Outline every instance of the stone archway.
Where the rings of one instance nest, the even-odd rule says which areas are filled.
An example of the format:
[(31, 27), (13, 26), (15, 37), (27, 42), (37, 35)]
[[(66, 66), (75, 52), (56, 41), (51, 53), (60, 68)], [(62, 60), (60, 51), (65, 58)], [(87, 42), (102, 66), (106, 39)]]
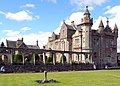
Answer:
[(0, 62), (9, 62), (7, 63), (11, 62), (12, 64), (12, 55), (10, 54), (0, 53)]
[(3, 62), (8, 62), (8, 56), (4, 54), (1, 54), (0, 57), (0, 61)]

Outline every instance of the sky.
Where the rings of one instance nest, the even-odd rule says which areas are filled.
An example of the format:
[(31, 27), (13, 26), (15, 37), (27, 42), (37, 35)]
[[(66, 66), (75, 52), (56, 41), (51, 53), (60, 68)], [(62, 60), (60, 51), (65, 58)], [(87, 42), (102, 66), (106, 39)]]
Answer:
[[(60, 27), (63, 21), (63, 20), (68, 24), (70, 24), (71, 21), (75, 21), (75, 25), (80, 24), (80, 21), (83, 16), (84, 10), (85, 10), (85, 6), (88, 6), (88, 8), (94, 21), (94, 23), (92, 27), (94, 29), (98, 29), (98, 26), (101, 19), (102, 19), (105, 27), (106, 23), (106, 19), (109, 18), (109, 23), (112, 30), (116, 22), (119, 32), (120, 35), (120, 11), (119, 13), (120, 7), (120, 0), (0, 0), (0, 43), (3, 42), (6, 44), (6, 40), (11, 40), (15, 41), (18, 39), (24, 38), (24, 42), (28, 45), (35, 45), (37, 40), (39, 41), (39, 45), (42, 49), (42, 46), (46, 45), (48, 40), (48, 37), (51, 36), (52, 32), (54, 32), (57, 34), (59, 34)], [(118, 52), (120, 52), (120, 36), (119, 34), (118, 41)]]

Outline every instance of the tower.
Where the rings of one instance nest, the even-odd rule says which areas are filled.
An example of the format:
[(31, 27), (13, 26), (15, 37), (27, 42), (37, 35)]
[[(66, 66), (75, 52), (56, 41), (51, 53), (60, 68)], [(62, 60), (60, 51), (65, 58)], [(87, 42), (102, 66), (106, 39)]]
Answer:
[(91, 28), (93, 24), (93, 20), (90, 16), (89, 9), (88, 11), (88, 6), (86, 6), (85, 13), (84, 11), (83, 18), (81, 20), (81, 24), (78, 25), (78, 30), (82, 31), (82, 45), (83, 43), (82, 47), (83, 51), (85, 49), (87, 49), (88, 53), (91, 48), (91, 41), (92, 43), (91, 38)]
[(104, 26), (102, 20), (102, 18), (100, 22), (98, 29), (99, 27), (98, 31), (99, 33), (103, 32), (104, 28)]

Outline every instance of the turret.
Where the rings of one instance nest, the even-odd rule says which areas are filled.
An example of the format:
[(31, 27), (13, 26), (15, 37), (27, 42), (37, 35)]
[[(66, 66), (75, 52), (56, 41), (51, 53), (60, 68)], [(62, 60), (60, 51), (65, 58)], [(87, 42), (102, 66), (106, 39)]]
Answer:
[(114, 32), (118, 32), (118, 28), (116, 24), (115, 24), (114, 28)]
[(99, 27), (98, 32), (100, 33), (104, 30), (104, 26), (102, 20), (102, 18), (100, 22), (98, 29)]
[(109, 26), (109, 21), (107, 17), (107, 24), (104, 30), (106, 32), (112, 32), (110, 27)]
[(92, 26), (93, 24), (93, 20), (90, 16), (89, 9), (88, 11), (88, 6), (86, 6), (86, 9), (84, 13), (84, 16), (81, 20), (81, 25), (83, 25)]
[[(82, 34), (82, 37), (81, 37), (83, 40), (83, 37), (85, 42), (83, 43), (82, 41), (82, 43), (85, 47), (87, 49), (91, 49), (92, 45), (91, 47), (92, 42), (91, 37), (91, 28), (93, 24), (93, 20), (90, 16), (90, 13), (88, 9), (88, 7), (87, 5), (82, 19), (81, 20), (81, 24), (77, 25), (77, 29), (82, 32), (81, 33), (85, 32), (84, 33), (86, 34)], [(82, 28), (82, 31), (81, 30)]]
[(88, 6), (86, 6), (86, 11), (85, 9), (84, 17), (86, 17), (90, 18), (90, 14), (88, 8)]
[(118, 38), (118, 28), (116, 24), (115, 25), (113, 31), (113, 32)]

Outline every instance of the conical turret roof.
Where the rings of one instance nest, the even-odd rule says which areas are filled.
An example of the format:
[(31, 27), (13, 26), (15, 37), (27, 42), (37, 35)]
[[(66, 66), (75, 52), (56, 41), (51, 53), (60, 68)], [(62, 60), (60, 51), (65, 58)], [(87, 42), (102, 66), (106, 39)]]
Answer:
[(104, 29), (104, 26), (102, 20), (102, 18), (99, 25), (99, 27), (103, 27)]
[(88, 14), (89, 16), (90, 14), (88, 8), (88, 7), (87, 5), (85, 11), (84, 15)]
[(118, 28), (115, 22), (114, 30), (117, 29), (118, 31)]

